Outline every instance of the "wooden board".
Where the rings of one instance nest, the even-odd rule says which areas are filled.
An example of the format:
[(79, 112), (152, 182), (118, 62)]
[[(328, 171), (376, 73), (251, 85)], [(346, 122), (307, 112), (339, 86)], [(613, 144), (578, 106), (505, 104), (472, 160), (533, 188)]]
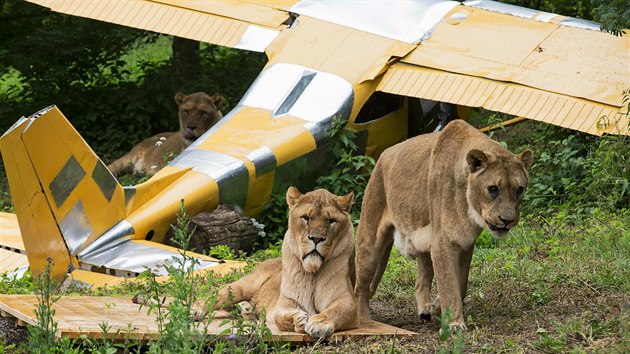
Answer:
[[(155, 311), (147, 315), (147, 308), (131, 302), (131, 298), (121, 297), (66, 296), (62, 296), (53, 306), (57, 323), (57, 337), (79, 338), (83, 335), (97, 339), (102, 337), (101, 325), (105, 323), (108, 327), (108, 338), (112, 339), (145, 340), (156, 339), (159, 335)], [(361, 327), (357, 329), (342, 331), (334, 333), (329, 340), (335, 342), (347, 340), (354, 340), (373, 336), (398, 337), (418, 337), (417, 333), (374, 321), (370, 320), (362, 320)], [(36, 325), (35, 309), (38, 303), (35, 295), (0, 295), (0, 310), (3, 314), (12, 316), (27, 324)], [(317, 340), (305, 334), (279, 331), (273, 323), (268, 323), (274, 341), (291, 342), (308, 342)], [(208, 334), (217, 336), (231, 333), (231, 324), (221, 325), (222, 320), (215, 320), (208, 324)]]

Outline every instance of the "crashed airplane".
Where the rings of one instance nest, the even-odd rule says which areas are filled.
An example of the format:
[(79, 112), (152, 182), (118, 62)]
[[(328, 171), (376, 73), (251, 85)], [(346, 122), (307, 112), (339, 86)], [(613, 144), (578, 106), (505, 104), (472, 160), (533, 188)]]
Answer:
[[(628, 55), (630, 47), (627, 35), (616, 37), (601, 31), (597, 23), (490, 1), (423, 1), (369, 2), (276, 0), (272, 1), (106, 0), (96, 1), (31, 0), (54, 11), (246, 50), (265, 51), (269, 62), (236, 107), (185, 151), (150, 179), (134, 187), (122, 187), (55, 105), (18, 120), (0, 139), (0, 146), (17, 215), (1, 214), (0, 258), (12, 260), (1, 263), (0, 273), (28, 263), (35, 275), (43, 269), (49, 256), (54, 260), (53, 275), (91, 284), (115, 283), (121, 277), (133, 277), (148, 267), (160, 275), (164, 264), (178, 252), (161, 244), (183, 198), (189, 215), (212, 210), (220, 203), (232, 204), (248, 215), (257, 215), (275, 190), (315, 173), (328, 158), (329, 129), (334, 119), (357, 131), (366, 154), (376, 157), (386, 148), (417, 133), (440, 102), (456, 105), (462, 118), (471, 107), (479, 107), (593, 134), (630, 134), (622, 93), (629, 85)], [(200, 268), (235, 266), (200, 255)]]

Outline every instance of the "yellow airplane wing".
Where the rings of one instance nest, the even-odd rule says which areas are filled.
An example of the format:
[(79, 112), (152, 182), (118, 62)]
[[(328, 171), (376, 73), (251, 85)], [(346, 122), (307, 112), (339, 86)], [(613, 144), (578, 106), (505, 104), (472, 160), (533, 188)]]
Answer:
[(435, 27), (430, 37), (408, 55), (388, 70), (377, 89), (386, 92), (476, 107), (481, 107), (597, 135), (608, 133), (628, 135), (628, 118), (622, 103), (622, 92), (630, 87), (630, 42), (627, 35), (617, 37), (599, 31), (599, 24), (489, 1), (469, 1), (454, 8)]
[(32, 2), (51, 9), (53, 11), (81, 17), (85, 17), (98, 20), (140, 29), (177, 36), (228, 47), (262, 52), (265, 48), (278, 34), (290, 17), (288, 12), (281, 9), (290, 7), (296, 1), (286, 0), (275, 0), (262, 2), (250, 0), (240, 1), (219, 0), (207, 1), (183, 0), (122, 0), (76, 1), (42, 0), (32, 0)]
[[(492, 1), (478, 0), (461, 3), (453, 1), (417, 1), (371, 2), (289, 0), (261, 1), (125, 0), (106, 0), (95, 2), (55, 0), (28, 0), (60, 12), (237, 48), (272, 52), (281, 47), (288, 56), (279, 59), (313, 68), (311, 61), (318, 61), (320, 49), (309, 45), (308, 38), (289, 35), (291, 27), (308, 26), (312, 19), (322, 20), (315, 25), (315, 35), (333, 42), (344, 37), (335, 32), (327, 32), (325, 22), (355, 30), (350, 40), (343, 44), (353, 46), (356, 53), (361, 53), (371, 47), (361, 42), (361, 33), (368, 33), (414, 45), (414, 49), (397, 64), (389, 66), (375, 65), (376, 72), (367, 72), (363, 80), (380, 79), (377, 75), (385, 73), (376, 90), (389, 93), (489, 109), (545, 122), (597, 135), (605, 133), (629, 134), (627, 113), (622, 103), (622, 92), (630, 85), (630, 42), (627, 35), (617, 37), (600, 32), (600, 24)], [(387, 61), (397, 55), (385, 52), (378, 60)], [(352, 65), (373, 65), (373, 61), (359, 60)], [(345, 64), (340, 71), (349, 69)]]

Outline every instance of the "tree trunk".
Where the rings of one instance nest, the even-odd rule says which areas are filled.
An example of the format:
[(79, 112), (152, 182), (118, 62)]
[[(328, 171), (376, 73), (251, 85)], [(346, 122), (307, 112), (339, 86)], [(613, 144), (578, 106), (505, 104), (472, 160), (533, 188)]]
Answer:
[(199, 48), (200, 42), (184, 38), (177, 37), (173, 37), (172, 51), (173, 51), (172, 65), (173, 73), (178, 80), (184, 83), (189, 82), (194, 82), (194, 80), (198, 80), (201, 74), (200, 67), (200, 59)]
[[(198, 253), (206, 253), (211, 247), (219, 245), (227, 245), (233, 250), (238, 251), (251, 252), (257, 239), (259, 230), (253, 223), (251, 218), (242, 215), (233, 210), (229, 205), (221, 205), (216, 209), (210, 213), (204, 212), (200, 213), (190, 219), (190, 227), (196, 227), (190, 241), (189, 249), (193, 250)], [(167, 241), (167, 245), (175, 246), (172, 240), (173, 235), (173, 231), (169, 230), (166, 236)]]

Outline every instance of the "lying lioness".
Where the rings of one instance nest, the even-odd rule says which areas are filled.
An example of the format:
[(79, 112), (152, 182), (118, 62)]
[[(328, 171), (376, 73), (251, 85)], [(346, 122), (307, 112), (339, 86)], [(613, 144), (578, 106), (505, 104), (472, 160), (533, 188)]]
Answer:
[(168, 158), (173, 157), (178, 154), (222, 118), (222, 114), (219, 108), (223, 101), (223, 95), (217, 94), (210, 96), (203, 92), (199, 92), (188, 95), (179, 92), (174, 96), (179, 108), (178, 114), (180, 128), (179, 132), (169, 132), (161, 133), (146, 139), (137, 144), (126, 154), (107, 166), (114, 175), (118, 175), (131, 172), (152, 175), (164, 166)]
[[(497, 237), (503, 237), (517, 224), (519, 217), (519, 206), (528, 183), (528, 168), (532, 165), (533, 153), (528, 150), (516, 155), (463, 121), (455, 119), (441, 132), (418, 136), (387, 149), (379, 159), (371, 176), (366, 189), (357, 233), (356, 296), (361, 315), (369, 316), (368, 302), (376, 290), (386, 267), (392, 244), (404, 255), (418, 260), (419, 272), (415, 287), (415, 295), (418, 312), (423, 319), (450, 309), (450, 329), (466, 329), (461, 303), (467, 292), (469, 270), (475, 241), (484, 228)], [(431, 302), (431, 286), (435, 274), (439, 296)]]
[(343, 196), (337, 196), (323, 189), (319, 189), (302, 195), (296, 188), (290, 187), (286, 196), (289, 207), (289, 226), (284, 238), (281, 257), (265, 261), (258, 265), (252, 274), (245, 277), (222, 288), (217, 295), (216, 310), (243, 301), (250, 301), (257, 312), (265, 308), (268, 322), (273, 320), (280, 330), (306, 333), (313, 337), (323, 338), (331, 335), (334, 331), (359, 327), (357, 308), (353, 297), (351, 279), (353, 268), (354, 238), (352, 225), (349, 213), (354, 197), (353, 193)]

